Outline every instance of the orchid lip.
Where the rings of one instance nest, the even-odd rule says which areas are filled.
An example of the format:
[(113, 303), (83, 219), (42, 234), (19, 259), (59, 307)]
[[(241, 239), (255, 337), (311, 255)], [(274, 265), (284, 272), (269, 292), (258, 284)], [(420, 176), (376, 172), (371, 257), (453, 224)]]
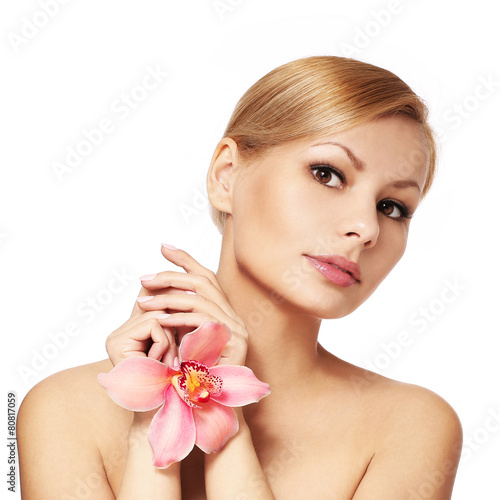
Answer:
[(220, 396), (223, 385), (223, 380), (219, 377), (211, 375), (208, 367), (194, 360), (188, 360), (182, 362), (180, 366), (180, 370), (178, 374), (174, 376), (172, 381), (180, 397), (190, 406), (194, 408), (203, 408), (197, 403), (207, 403), (211, 398), (211, 396)]

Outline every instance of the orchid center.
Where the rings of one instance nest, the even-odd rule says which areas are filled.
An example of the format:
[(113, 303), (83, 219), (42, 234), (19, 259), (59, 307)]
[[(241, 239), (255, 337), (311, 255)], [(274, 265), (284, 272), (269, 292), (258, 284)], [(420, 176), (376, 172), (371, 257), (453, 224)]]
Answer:
[(172, 378), (172, 382), (179, 395), (190, 407), (201, 408), (200, 403), (207, 403), (210, 399), (211, 395), (218, 396), (222, 390), (223, 382), (220, 377), (210, 374), (208, 367), (194, 360), (188, 360), (181, 363), (180, 368), (180, 372)]

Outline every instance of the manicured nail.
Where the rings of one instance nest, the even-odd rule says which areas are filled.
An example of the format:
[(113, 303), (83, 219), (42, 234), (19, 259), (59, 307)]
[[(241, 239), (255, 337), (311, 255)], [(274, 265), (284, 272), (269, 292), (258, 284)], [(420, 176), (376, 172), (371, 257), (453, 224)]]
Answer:
[(196, 295), (196, 292), (189, 290), (185, 290), (185, 293), (191, 295)]
[(177, 250), (177, 248), (172, 245), (166, 243), (162, 243), (162, 246), (168, 249), (173, 250)]
[(153, 296), (143, 296), (138, 298), (137, 297), (137, 302), (146, 302), (153, 299), (155, 297)]
[(149, 281), (154, 279), (157, 275), (158, 274), (146, 274), (148, 275), (141, 276), (140, 279), (142, 281)]
[(174, 368), (179, 366), (179, 360), (177, 356), (176, 355), (174, 359), (173, 366)]
[(164, 313), (166, 314), (161, 314), (156, 316), (157, 319), (165, 319), (171, 316), (171, 314), (170, 314)]

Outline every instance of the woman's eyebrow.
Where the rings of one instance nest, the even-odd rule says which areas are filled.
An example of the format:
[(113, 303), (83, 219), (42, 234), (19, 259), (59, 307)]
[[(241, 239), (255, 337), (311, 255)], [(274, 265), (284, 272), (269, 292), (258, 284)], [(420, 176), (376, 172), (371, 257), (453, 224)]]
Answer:
[(421, 189), (418, 183), (411, 179), (407, 179), (409, 180), (403, 180), (395, 181), (390, 183), (389, 186), (398, 189), (402, 189), (411, 187), (416, 188), (421, 194)]
[(331, 141), (327, 141), (327, 142), (318, 143), (313, 145), (312, 147), (314, 147), (324, 145), (332, 145), (337, 146), (343, 149), (357, 170), (362, 171), (364, 170), (364, 166), (362, 161), (346, 146), (340, 143)]
[[(364, 166), (362, 161), (353, 153), (351, 149), (344, 145), (340, 143), (331, 141), (324, 142), (315, 144), (310, 147), (314, 147), (324, 145), (332, 145), (337, 146), (344, 150), (356, 169), (360, 171), (364, 171)], [(422, 190), (417, 182), (411, 179), (405, 180), (394, 181), (389, 184), (389, 186), (395, 188), (400, 189), (412, 187), (417, 189), (420, 194)]]

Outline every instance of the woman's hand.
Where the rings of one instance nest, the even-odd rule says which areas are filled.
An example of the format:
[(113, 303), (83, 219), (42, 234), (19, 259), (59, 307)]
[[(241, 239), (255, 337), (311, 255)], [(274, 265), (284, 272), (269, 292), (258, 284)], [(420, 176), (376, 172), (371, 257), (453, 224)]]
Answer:
[[(161, 250), (165, 258), (185, 271), (164, 271), (154, 275), (143, 276), (141, 280), (143, 285), (130, 319), (108, 338), (107, 349), (113, 365), (129, 356), (148, 356), (172, 366), (181, 338), (208, 320), (223, 323), (232, 331), (232, 337), (222, 354), (219, 364), (234, 365), (244, 365), (246, 359), (248, 334), (245, 324), (231, 306), (214, 273), (201, 265), (186, 252), (164, 245)], [(236, 411), (240, 425), (238, 433), (229, 441), (221, 451), (205, 456), (205, 471), (207, 498), (235, 498), (243, 490), (251, 495), (247, 498), (274, 499), (254, 449), (249, 429), (244, 419), (242, 411), (239, 407)], [(141, 447), (131, 449), (137, 455), (127, 461), (128, 469), (127, 484), (134, 485), (138, 463), (143, 463), (146, 439), (142, 437), (139, 441)], [(144, 432), (153, 412), (146, 412), (142, 415), (136, 413), (132, 427), (133, 432)], [(178, 478), (179, 464), (173, 464), (176, 478), (173, 484), (178, 489), (180, 484)], [(257, 478), (258, 487), (247, 488)], [(235, 471), (235, 462), (240, 465)]]
[[(136, 305), (149, 318), (154, 318), (160, 328), (154, 328), (150, 324), (150, 331), (156, 335), (152, 337), (155, 356), (160, 356), (165, 350), (165, 345), (173, 341), (168, 335), (176, 328), (179, 344), (184, 335), (200, 326), (203, 322), (212, 321), (226, 324), (232, 332), (232, 337), (222, 354), (219, 364), (243, 365), (246, 359), (248, 334), (244, 323), (230, 305), (214, 273), (200, 264), (185, 251), (164, 245), (161, 252), (165, 258), (183, 269), (187, 272), (165, 271), (142, 278), (143, 289)], [(134, 342), (144, 342), (143, 338), (146, 334), (146, 328), (143, 334), (135, 335)], [(163, 328), (167, 332), (164, 339), (161, 334)]]
[(187, 273), (170, 271), (144, 276), (140, 279), (143, 285), (129, 320), (111, 334), (107, 339), (106, 347), (110, 360), (114, 366), (125, 358), (136, 356), (147, 356), (172, 366), (178, 353), (178, 346), (183, 335), (193, 330), (206, 321), (216, 321), (224, 323), (233, 331), (233, 338), (223, 354), (222, 364), (229, 357), (232, 364), (244, 364), (246, 353), (246, 328), (229, 304), (213, 272), (205, 268), (184, 251), (162, 246), (162, 253), (168, 260), (185, 269)]
[[(167, 328), (163, 328), (159, 323), (156, 317), (166, 311), (160, 310), (151, 310), (145, 313), (139, 306), (139, 302), (137, 302), (133, 309), (131, 316), (126, 322), (109, 336), (106, 341), (106, 349), (111, 362), (115, 366), (121, 361), (129, 357), (140, 356), (146, 356), (163, 362), (170, 366), (172, 365), (177, 354), (177, 348), (174, 331), (174, 327)], [(142, 288), (139, 294), (138, 301), (149, 295), (146, 289)]]

